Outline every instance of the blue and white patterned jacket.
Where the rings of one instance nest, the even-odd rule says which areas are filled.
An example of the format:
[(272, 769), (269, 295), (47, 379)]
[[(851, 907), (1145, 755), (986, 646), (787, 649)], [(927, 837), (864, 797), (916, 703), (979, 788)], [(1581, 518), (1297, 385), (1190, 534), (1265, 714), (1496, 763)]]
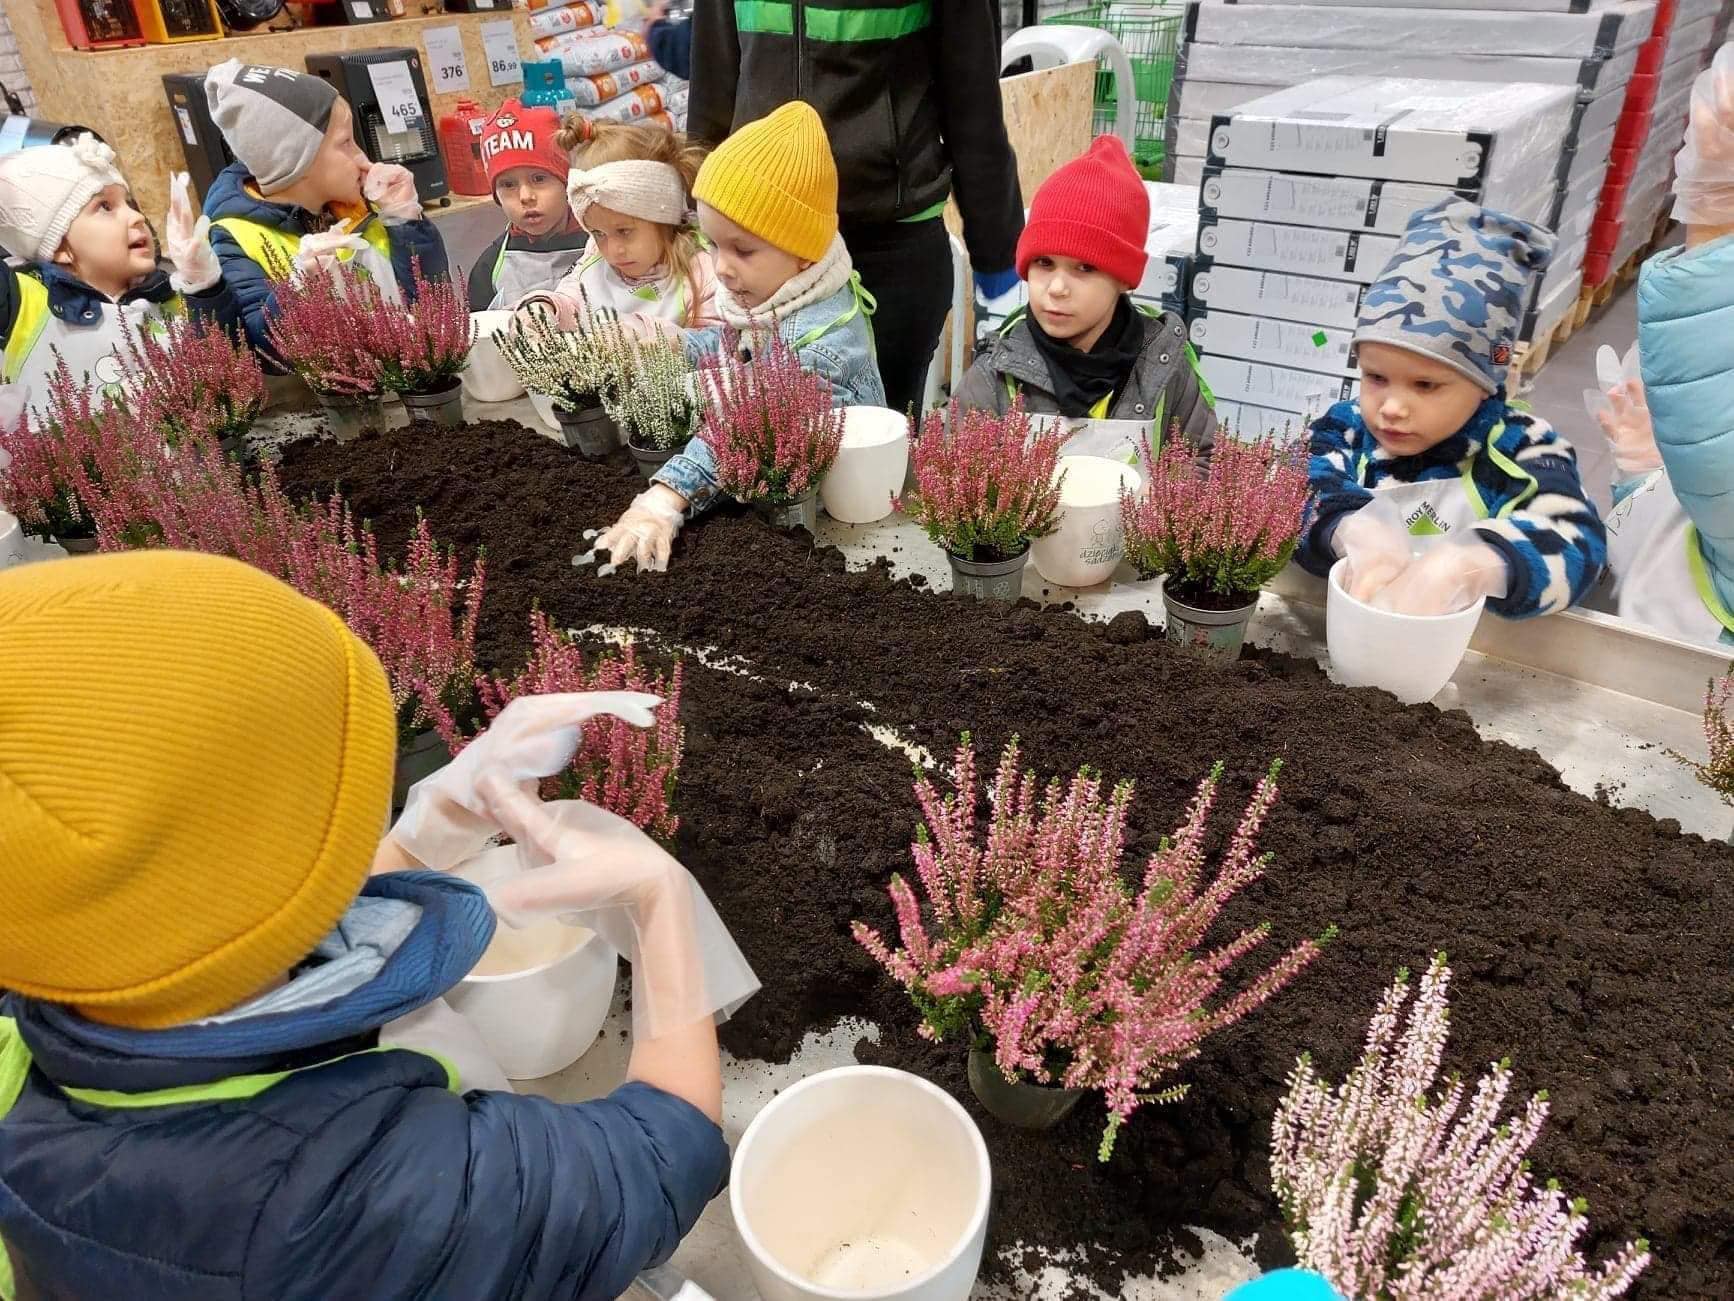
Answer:
[[(794, 350), (804, 369), (825, 379), (832, 389), (833, 406), (883, 405), (886, 398), (875, 355), (869, 317), (857, 308), (853, 287), (847, 284), (833, 295), (792, 313), (777, 323), (777, 334)], [(711, 507), (721, 493), (717, 480), (714, 452), (702, 438), (695, 437), (655, 475), (652, 482), (666, 484), (689, 501), (689, 518)], [(690, 362), (721, 351), (726, 332), (722, 327), (683, 332), (683, 344)]]
[[(1511, 576), (1506, 596), (1488, 601), (1488, 607), (1508, 619), (1555, 613), (1582, 599), (1598, 577), (1606, 560), (1606, 536), (1602, 522), (1584, 492), (1572, 446), (1540, 418), (1509, 405), (1502, 390), (1486, 399), (1462, 430), (1424, 453), (1396, 458), (1382, 448), (1363, 421), (1357, 402), (1339, 402), (1312, 425), (1310, 474), (1316, 509), (1297, 556), (1304, 568), (1323, 577), (1336, 559), (1331, 540), (1342, 518), (1372, 501), (1369, 489), (1387, 481), (1408, 482), (1459, 477), (1463, 461), (1473, 458), (1471, 473), (1488, 514), (1476, 531), (1505, 558)], [(1502, 469), (1485, 451), (1490, 434), (1502, 423), (1493, 446), (1534, 480), (1534, 493), (1525, 497), (1530, 483)]]

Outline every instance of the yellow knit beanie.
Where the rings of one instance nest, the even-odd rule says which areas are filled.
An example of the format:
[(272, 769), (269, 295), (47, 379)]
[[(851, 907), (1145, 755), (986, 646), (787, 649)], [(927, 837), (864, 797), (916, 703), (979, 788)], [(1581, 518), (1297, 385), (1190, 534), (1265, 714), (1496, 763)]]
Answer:
[(828, 137), (819, 115), (804, 101), (792, 101), (734, 132), (702, 163), (692, 196), (771, 245), (807, 262), (823, 259), (838, 231), (838, 176)]
[(367, 875), (389, 811), (396, 724), (388, 684), (378, 661), (334, 614), (253, 567), (213, 555), (152, 551), (33, 564), (0, 573), (0, 987), (73, 1007), (94, 1021), (156, 1029), (213, 1014), (253, 996), (304, 957), (343, 914)]

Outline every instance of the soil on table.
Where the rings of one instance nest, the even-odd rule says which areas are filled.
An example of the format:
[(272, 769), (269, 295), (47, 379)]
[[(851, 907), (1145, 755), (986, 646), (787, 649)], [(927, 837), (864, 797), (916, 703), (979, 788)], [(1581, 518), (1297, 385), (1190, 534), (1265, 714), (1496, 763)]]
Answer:
[[(1374, 1003), (1396, 970), (1446, 949), (1455, 972), (1450, 1066), (1471, 1073), (1509, 1054), (1520, 1090), (1548, 1089), (1554, 1114), (1534, 1154), (1536, 1170), (1589, 1201), (1594, 1254), (1642, 1233), (1656, 1258), (1631, 1295), (1672, 1299), (1734, 1296), (1734, 856), (1667, 821), (1575, 795), (1535, 753), (1479, 739), (1467, 716), (1330, 684), (1314, 664), (1255, 650), (1224, 666), (1153, 640), (1138, 614), (1105, 625), (1025, 604), (1008, 611), (892, 581), (884, 567), (846, 574), (840, 553), (736, 511), (720, 510), (682, 533), (668, 574), (597, 576), (570, 563), (583, 530), (607, 525), (643, 485), (627, 459), (595, 466), (510, 422), (290, 447), (281, 472), (298, 496), (342, 487), (390, 552), (401, 548), (420, 506), (440, 538), (487, 554), (483, 663), (514, 670), (528, 645), (528, 612), (538, 603), (564, 626), (645, 628), (664, 646), (712, 647), (753, 676), (688, 663), (678, 854), (700, 879), (765, 984), (723, 1032), (736, 1054), (786, 1060), (805, 1034), (851, 1014), (883, 1028), (858, 1056), (916, 1071), (950, 1089), (977, 1117), (995, 1162), (989, 1270), (1014, 1243), (1041, 1254), (1089, 1247), (1083, 1273), (1111, 1297), (1125, 1274), (1160, 1270), (1197, 1224), (1239, 1240), (1257, 1231), (1262, 1262), (1286, 1258), (1267, 1163), (1270, 1116), (1302, 1048), (1336, 1079), (1352, 1064)], [(1128, 866), (1141, 866), (1214, 759), (1227, 763), (1216, 835), (1223, 842), (1255, 778), (1280, 756), (1283, 793), (1261, 843), (1275, 855), (1269, 874), (1230, 905), (1222, 933), (1268, 918), (1271, 955), (1335, 922), (1341, 937), (1283, 994), (1213, 1040), (1177, 1074), (1192, 1090), (1181, 1104), (1139, 1110), (1106, 1167), (1094, 1159), (1104, 1113), (1092, 1098), (1055, 1132), (1033, 1135), (1003, 1127), (982, 1114), (966, 1084), (964, 1047), (921, 1041), (909, 1003), (848, 936), (854, 918), (891, 928), (884, 883), (903, 869), (916, 816), (908, 756), (869, 737), (871, 723), (947, 761), (961, 731), (973, 732), (987, 773), (1013, 732), (1038, 772), (1067, 774), (1085, 762), (1137, 782)]]

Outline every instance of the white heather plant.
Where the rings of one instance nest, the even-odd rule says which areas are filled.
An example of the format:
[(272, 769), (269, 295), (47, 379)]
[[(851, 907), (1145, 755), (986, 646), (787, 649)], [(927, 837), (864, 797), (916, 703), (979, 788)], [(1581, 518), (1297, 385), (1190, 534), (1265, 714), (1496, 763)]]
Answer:
[(1408, 972), (1401, 970), (1370, 1023), (1361, 1060), (1335, 1089), (1317, 1076), (1308, 1057), (1299, 1058), (1273, 1122), (1271, 1175), (1300, 1266), (1320, 1273), (1347, 1301), (1597, 1301), (1622, 1295), (1650, 1261), (1646, 1241), (1630, 1242), (1596, 1271), (1574, 1246), (1588, 1225), (1582, 1200), (1568, 1201), (1553, 1180), (1539, 1187), (1531, 1180), (1527, 1153), (1539, 1135), (1548, 1111), (1545, 1092), (1534, 1095), (1517, 1118), (1499, 1117), (1512, 1081), (1508, 1062), (1494, 1063), (1470, 1096), (1459, 1076), (1434, 1091), (1449, 1029), (1448, 970), (1442, 953), (1429, 966), (1405, 1026), (1400, 1027), (1409, 994)]
[(608, 405), (608, 412), (636, 445), (645, 449), (663, 451), (684, 446), (700, 420), (701, 409), (693, 379), (694, 372), (678, 346), (660, 340), (631, 344), (634, 356), (630, 380)]

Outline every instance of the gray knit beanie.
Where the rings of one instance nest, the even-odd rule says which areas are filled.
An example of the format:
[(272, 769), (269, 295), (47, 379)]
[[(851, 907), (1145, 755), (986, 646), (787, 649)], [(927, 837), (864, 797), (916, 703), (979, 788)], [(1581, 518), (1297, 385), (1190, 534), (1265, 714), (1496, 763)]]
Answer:
[(338, 92), (323, 78), (282, 68), (243, 64), (233, 57), (207, 71), (205, 89), (209, 110), (235, 157), (246, 167), (266, 197), (295, 183), (311, 168), (327, 129)]

